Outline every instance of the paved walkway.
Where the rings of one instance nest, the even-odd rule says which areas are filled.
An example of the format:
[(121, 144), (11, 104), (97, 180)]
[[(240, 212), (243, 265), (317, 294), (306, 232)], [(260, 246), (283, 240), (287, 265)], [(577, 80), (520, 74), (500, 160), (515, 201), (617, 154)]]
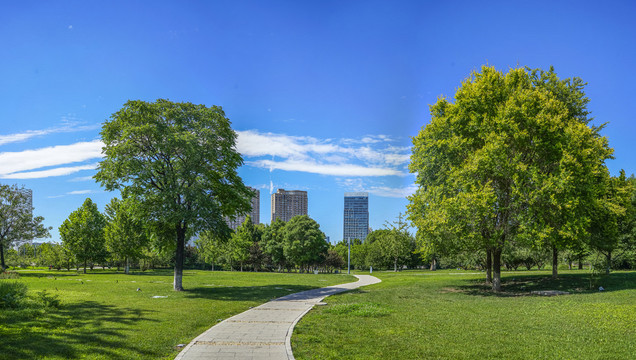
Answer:
[(368, 275), (354, 275), (359, 279), (357, 282), (338, 285), (291, 294), (266, 303), (225, 320), (212, 327), (196, 338), (179, 353), (175, 360), (226, 359), (236, 359), (283, 360), (294, 359), (291, 348), (291, 336), (295, 325), (311, 308), (327, 296), (364, 286), (381, 282), (378, 278)]

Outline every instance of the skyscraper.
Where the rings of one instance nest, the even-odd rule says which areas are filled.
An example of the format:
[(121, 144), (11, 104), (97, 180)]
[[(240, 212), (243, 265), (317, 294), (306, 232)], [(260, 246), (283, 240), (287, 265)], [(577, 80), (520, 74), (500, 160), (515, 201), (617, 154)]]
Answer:
[(308, 215), (308, 201), (307, 192), (298, 190), (286, 191), (283, 189), (278, 189), (277, 192), (271, 195), (271, 219), (272, 223), (277, 217), (286, 222), (288, 221), (293, 217), (299, 215)]
[(344, 223), (343, 238), (344, 240), (351, 239), (358, 239), (364, 241), (369, 231), (368, 192), (352, 192), (344, 194)]
[(240, 215), (235, 218), (226, 218), (226, 222), (231, 229), (236, 230), (239, 226), (243, 224), (245, 220), (247, 215), (249, 215), (253, 224), (260, 224), (260, 190), (247, 186), (247, 187), (255, 193), (251, 199), (252, 211), (248, 214), (244, 214)]

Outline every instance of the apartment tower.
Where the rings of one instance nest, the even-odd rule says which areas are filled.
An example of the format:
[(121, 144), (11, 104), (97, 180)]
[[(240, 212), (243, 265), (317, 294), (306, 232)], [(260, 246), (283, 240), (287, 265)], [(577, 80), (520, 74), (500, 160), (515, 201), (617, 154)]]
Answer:
[(344, 213), (343, 240), (351, 239), (350, 240), (358, 239), (364, 241), (369, 232), (369, 223), (368, 192), (350, 192), (344, 194)]
[(271, 220), (273, 223), (277, 217), (286, 222), (288, 221), (293, 217), (299, 215), (308, 215), (308, 201), (307, 192), (298, 190), (287, 191), (283, 189), (278, 189), (277, 192), (271, 195)]
[(231, 229), (236, 230), (239, 226), (243, 224), (245, 220), (247, 215), (249, 215), (253, 224), (260, 224), (260, 190), (247, 186), (253, 193), (254, 191), (254, 195), (251, 199), (251, 203), (252, 209), (249, 214), (244, 214), (240, 215), (235, 218), (226, 218), (226, 222)]

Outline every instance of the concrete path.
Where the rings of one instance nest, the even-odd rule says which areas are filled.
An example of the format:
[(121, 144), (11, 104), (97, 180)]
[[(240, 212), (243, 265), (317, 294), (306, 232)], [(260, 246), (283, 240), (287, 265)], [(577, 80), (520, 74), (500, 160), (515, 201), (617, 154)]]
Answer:
[(175, 360), (226, 359), (273, 359), (283, 360), (294, 359), (291, 348), (291, 336), (295, 325), (311, 308), (327, 296), (364, 286), (381, 282), (378, 278), (368, 275), (354, 275), (358, 278), (357, 282), (338, 285), (291, 294), (266, 303), (225, 320), (212, 327), (196, 338), (179, 353)]

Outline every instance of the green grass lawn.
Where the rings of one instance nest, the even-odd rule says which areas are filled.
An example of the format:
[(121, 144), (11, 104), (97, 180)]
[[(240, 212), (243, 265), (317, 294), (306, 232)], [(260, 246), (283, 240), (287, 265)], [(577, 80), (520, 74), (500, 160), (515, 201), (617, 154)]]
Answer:
[(71, 271), (21, 271), (19, 280), (1, 280), (27, 283), (31, 295), (43, 290), (60, 298), (62, 305), (59, 309), (38, 309), (0, 310), (0, 359), (161, 359), (174, 358), (179, 351), (175, 345), (185, 344), (219, 321), (280, 296), (313, 288), (355, 281), (351, 275), (332, 275), (185, 271), (183, 283), (187, 291), (175, 293), (172, 289), (172, 271), (152, 271), (130, 275), (117, 274), (112, 271), (95, 271), (83, 275)]
[[(503, 294), (494, 295), (484, 283), (484, 273), (455, 271), (428, 271), (395, 273), (373, 272), (384, 282), (326, 298), (327, 305), (314, 308), (296, 326), (291, 342), (296, 359), (636, 359), (636, 272), (617, 272), (591, 283), (589, 271), (562, 271), (558, 280), (550, 280), (550, 272), (507, 272), (503, 274)], [(572, 294), (550, 297), (529, 295), (532, 290), (563, 290)], [(603, 286), (606, 290), (599, 293), (598, 286)]]

